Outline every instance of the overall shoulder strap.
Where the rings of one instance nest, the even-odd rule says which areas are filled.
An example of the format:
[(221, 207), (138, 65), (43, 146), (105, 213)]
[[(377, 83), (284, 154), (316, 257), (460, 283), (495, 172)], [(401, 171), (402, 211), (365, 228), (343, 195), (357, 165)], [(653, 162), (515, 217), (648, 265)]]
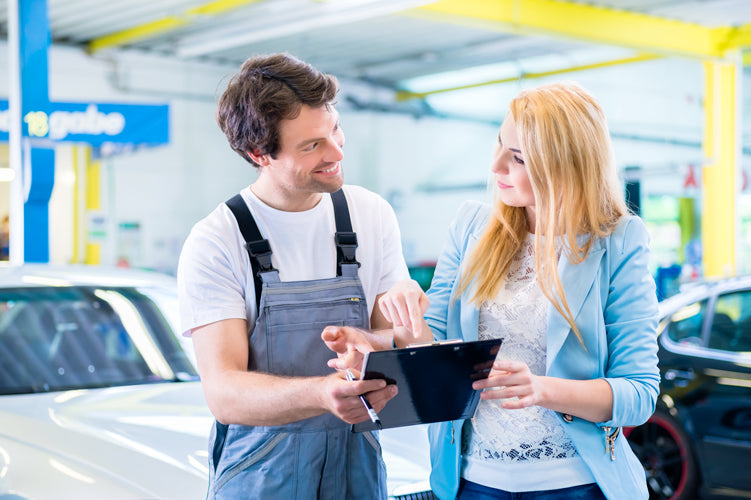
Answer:
[(225, 202), (236, 218), (240, 230), (243, 237), (246, 242), (246, 249), (249, 255), (254, 282), (255, 294), (257, 310), (260, 314), (260, 303), (262, 283), (261, 278), (261, 274), (275, 270), (271, 262), (271, 257), (272, 253), (268, 240), (263, 238), (253, 217), (244, 200), (240, 194), (237, 194)]
[(335, 238), (335, 242), (337, 249), (337, 276), (342, 276), (342, 265), (355, 265), (358, 269), (361, 265), (356, 259), (356, 250), (358, 245), (356, 233), (352, 231), (351, 221), (346, 198), (342, 189), (331, 194), (334, 210), (336, 229)]

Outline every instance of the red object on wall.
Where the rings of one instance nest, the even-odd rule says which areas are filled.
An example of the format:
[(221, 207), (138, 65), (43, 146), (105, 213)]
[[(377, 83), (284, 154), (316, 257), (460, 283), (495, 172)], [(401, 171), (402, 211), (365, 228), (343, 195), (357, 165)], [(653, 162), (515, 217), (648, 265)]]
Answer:
[(683, 188), (687, 188), (692, 187), (698, 188), (698, 185), (695, 174), (694, 167), (691, 163), (688, 166), (688, 172), (684, 180)]

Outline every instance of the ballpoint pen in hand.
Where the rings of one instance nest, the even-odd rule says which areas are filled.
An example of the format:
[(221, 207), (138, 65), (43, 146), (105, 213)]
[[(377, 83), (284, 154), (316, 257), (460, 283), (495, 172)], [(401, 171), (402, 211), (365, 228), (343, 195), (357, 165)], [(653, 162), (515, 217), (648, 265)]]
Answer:
[[(361, 401), (365, 407), (371, 420), (378, 428), (380, 430), (382, 429), (382, 425), (380, 420), (375, 410), (374, 410), (365, 396), (361, 394), (359, 397)], [(354, 381), (355, 378), (352, 372), (348, 368), (346, 371), (346, 379), (349, 381)]]

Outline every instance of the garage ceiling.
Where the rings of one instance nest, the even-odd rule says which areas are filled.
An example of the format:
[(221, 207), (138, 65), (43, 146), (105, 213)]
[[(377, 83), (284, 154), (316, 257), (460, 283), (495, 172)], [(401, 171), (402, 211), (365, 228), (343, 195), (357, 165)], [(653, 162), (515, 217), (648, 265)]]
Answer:
[[(115, 50), (146, 51), (188, 60), (210, 61), (237, 66), (250, 55), (285, 50), (339, 77), (356, 79), (394, 89), (411, 89), (411, 79), (450, 71), (465, 70), (504, 62), (517, 65), (520, 73), (558, 71), (589, 65), (616, 63), (636, 58), (672, 55), (705, 58), (722, 57), (727, 49), (751, 46), (751, 0), (613, 0), (571, 1), (541, 0), (446, 0), (435, 2), (420, 0), (141, 0), (48, 0), (52, 44), (82, 47), (94, 54)], [(0, 0), (0, 32), (7, 32), (8, 0)]]

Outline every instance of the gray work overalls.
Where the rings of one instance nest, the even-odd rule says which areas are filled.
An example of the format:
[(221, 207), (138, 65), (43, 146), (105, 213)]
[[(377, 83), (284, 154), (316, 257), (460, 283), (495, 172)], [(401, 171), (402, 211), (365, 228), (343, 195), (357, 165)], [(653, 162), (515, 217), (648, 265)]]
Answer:
[[(352, 433), (349, 425), (331, 414), (326, 414), (284, 425), (259, 427), (214, 423), (209, 444), (210, 481), (208, 499), (306, 499), (337, 500), (386, 499), (385, 469), (378, 441), (373, 433)], [(263, 239), (243, 199), (238, 195), (228, 201), (246, 241), (255, 280), (258, 317), (249, 339), (250, 352), (248, 369), (283, 376), (318, 376), (332, 374), (326, 361), (336, 356), (321, 340), (322, 329), (328, 325), (342, 325), (369, 328), (367, 304), (357, 271), (359, 266), (355, 258), (356, 236), (352, 231), (346, 200), (341, 190), (333, 195), (337, 232), (335, 236), (338, 259), (336, 278), (281, 283), (277, 271), (271, 264), (271, 250), (267, 240)]]

